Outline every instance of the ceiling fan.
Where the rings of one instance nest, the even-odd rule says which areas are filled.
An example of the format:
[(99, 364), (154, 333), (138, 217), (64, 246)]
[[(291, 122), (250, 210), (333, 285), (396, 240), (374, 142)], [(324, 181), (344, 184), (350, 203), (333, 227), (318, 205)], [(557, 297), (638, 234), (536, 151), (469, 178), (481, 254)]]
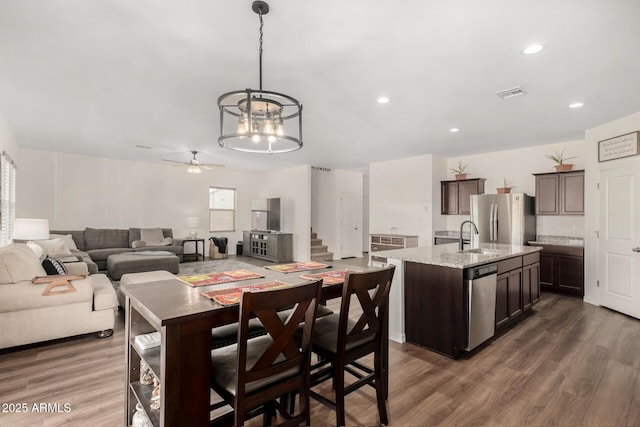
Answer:
[(199, 151), (193, 150), (189, 152), (192, 153), (193, 157), (190, 161), (186, 162), (166, 159), (161, 159), (164, 161), (183, 164), (188, 166), (187, 168), (187, 172), (193, 174), (200, 174), (203, 168), (209, 170), (213, 167), (223, 167), (226, 165), (220, 164), (209, 164), (201, 163), (196, 157)]

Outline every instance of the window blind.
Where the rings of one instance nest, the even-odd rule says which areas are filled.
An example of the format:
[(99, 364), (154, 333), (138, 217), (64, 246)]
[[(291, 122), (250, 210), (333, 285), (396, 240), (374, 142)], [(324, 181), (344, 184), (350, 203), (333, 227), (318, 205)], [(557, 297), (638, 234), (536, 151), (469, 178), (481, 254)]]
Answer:
[(16, 182), (16, 168), (14, 163), (5, 151), (1, 153), (0, 160), (0, 247), (11, 243), (11, 234), (13, 229), (15, 218)]

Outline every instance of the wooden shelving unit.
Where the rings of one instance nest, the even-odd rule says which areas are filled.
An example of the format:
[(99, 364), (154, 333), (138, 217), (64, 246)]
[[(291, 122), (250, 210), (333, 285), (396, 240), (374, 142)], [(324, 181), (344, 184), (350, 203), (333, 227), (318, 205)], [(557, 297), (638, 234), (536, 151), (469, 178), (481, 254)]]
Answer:
[(127, 379), (127, 410), (125, 414), (125, 425), (131, 425), (133, 415), (136, 409), (136, 404), (139, 402), (154, 426), (160, 426), (160, 410), (151, 409), (151, 401), (154, 385), (144, 385), (140, 383), (140, 361), (144, 359), (157, 379), (162, 385), (161, 360), (161, 347), (156, 347), (146, 350), (140, 350), (135, 344), (135, 336), (142, 335), (158, 331), (133, 307), (129, 305), (127, 320)]

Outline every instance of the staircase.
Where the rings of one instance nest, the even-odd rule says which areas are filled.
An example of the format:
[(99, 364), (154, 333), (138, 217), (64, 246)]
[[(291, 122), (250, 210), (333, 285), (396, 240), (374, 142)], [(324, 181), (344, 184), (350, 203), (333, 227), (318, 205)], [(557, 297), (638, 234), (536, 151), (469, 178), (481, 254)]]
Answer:
[(322, 239), (317, 239), (317, 233), (311, 232), (311, 241), (310, 245), (311, 259), (313, 261), (331, 261), (333, 258), (333, 253), (327, 251), (328, 247), (326, 245), (322, 245)]

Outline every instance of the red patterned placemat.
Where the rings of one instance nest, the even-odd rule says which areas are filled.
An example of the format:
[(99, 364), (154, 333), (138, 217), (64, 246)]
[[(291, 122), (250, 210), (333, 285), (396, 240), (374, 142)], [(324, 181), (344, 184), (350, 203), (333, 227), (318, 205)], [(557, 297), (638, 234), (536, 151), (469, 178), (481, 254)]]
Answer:
[(219, 284), (252, 279), (263, 278), (263, 275), (242, 269), (235, 270), (198, 275), (184, 276), (178, 276), (179, 279), (189, 286), (195, 287)]
[(278, 281), (272, 281), (268, 282), (265, 282), (233, 288), (218, 290), (203, 292), (201, 292), (201, 295), (222, 305), (229, 305), (238, 304), (241, 300), (243, 292), (260, 291), (260, 290), (280, 288), (291, 286), (290, 284)]
[(308, 280), (312, 280), (323, 279), (323, 285), (334, 285), (344, 283), (346, 274), (354, 271), (348, 270), (336, 270), (338, 271), (333, 271), (317, 273), (307, 273), (300, 275), (300, 277)]
[(330, 265), (322, 263), (316, 262), (310, 261), (312, 262), (301, 262), (268, 266), (265, 267), (265, 268), (283, 273), (290, 273), (304, 271), (312, 270), (331, 267)]

